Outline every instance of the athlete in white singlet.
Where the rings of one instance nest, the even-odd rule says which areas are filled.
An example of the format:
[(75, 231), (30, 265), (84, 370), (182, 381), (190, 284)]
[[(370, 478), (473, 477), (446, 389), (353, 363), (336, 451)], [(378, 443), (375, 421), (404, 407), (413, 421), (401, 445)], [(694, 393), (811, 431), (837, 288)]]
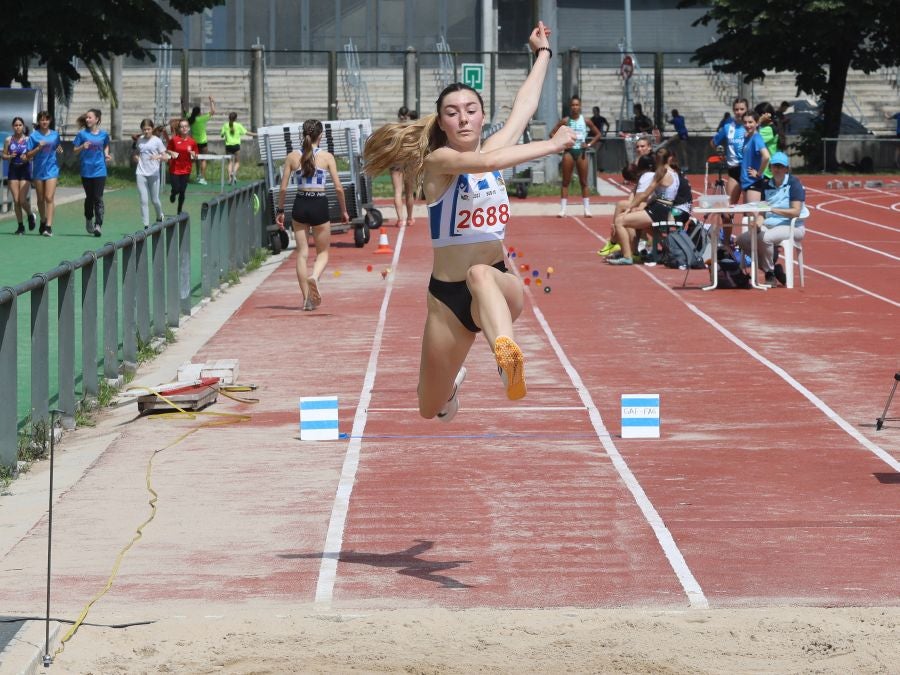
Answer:
[(460, 83), (450, 85), (438, 97), (436, 113), (408, 125), (387, 124), (369, 137), (364, 153), (367, 171), (374, 176), (401, 163), (420, 175), (429, 212), (434, 261), (427, 303), (427, 315), (422, 343), (418, 393), (420, 415), (449, 421), (459, 409), (458, 389), (466, 374), (464, 363), (479, 331), (483, 332), (492, 349), (509, 399), (525, 397), (524, 355), (514, 339), (513, 323), (523, 310), (524, 298), (522, 280), (506, 270), (503, 240), (510, 215), (505, 185), (499, 171), (573, 146), (576, 134), (568, 127), (560, 129), (549, 140), (518, 144), (526, 125), (536, 111), (552, 53), (549, 47), (549, 31), (541, 22), (528, 39), (536, 58), (530, 73), (519, 90), (506, 124), (482, 143), (481, 134), (484, 118), (483, 102), (478, 92)]

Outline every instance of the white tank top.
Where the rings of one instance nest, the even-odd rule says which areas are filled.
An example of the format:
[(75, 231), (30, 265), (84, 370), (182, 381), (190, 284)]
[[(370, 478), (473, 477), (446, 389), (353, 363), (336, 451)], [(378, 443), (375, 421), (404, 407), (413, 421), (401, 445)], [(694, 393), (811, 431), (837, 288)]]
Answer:
[(499, 170), (478, 178), (469, 174), (460, 174), (448, 187), (440, 198), (428, 206), (432, 244), (434, 248), (491, 241), (503, 241), (509, 217), (509, 202), (505, 183)]
[(667, 168), (667, 174), (673, 178), (672, 183), (668, 186), (658, 184), (654, 191), (658, 198), (661, 198), (672, 202), (677, 194), (680, 182), (680, 179), (677, 174), (672, 170)]

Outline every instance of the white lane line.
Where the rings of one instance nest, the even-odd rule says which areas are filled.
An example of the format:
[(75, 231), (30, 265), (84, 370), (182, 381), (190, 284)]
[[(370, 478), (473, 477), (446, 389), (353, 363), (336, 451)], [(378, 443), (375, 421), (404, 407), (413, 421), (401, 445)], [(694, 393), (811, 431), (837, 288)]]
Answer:
[[(588, 412), (589, 418), (597, 436), (612, 462), (621, 479), (631, 493), (644, 517), (652, 529), (668, 561), (682, 586), (692, 608), (708, 608), (709, 604), (702, 589), (690, 569), (685, 559), (660, 515), (617, 448), (604, 424), (601, 416), (578, 372), (569, 360), (535, 301), (529, 286), (525, 288), (531, 302), (534, 313), (548, 340)], [(590, 231), (584, 223), (575, 217), (581, 226)]]
[[(860, 443), (864, 447), (897, 471), (900, 471), (900, 463), (879, 446), (868, 439), (821, 400), (783, 369), (761, 355), (694, 305), (686, 300), (667, 284), (659, 279), (643, 266), (639, 269), (650, 279), (668, 292), (710, 325), (743, 350), (774, 372), (819, 409), (838, 426)], [(816, 269), (816, 272), (897, 306), (895, 301), (870, 293)], [(575, 218), (583, 228), (598, 239), (603, 239), (600, 235), (584, 223)]]
[[(387, 282), (370, 353), (365, 376), (342, 469), (341, 475), (334, 500), (323, 550), (322, 558), (316, 586), (315, 603), (331, 604), (337, 571), (337, 564), (342, 549), (343, 535), (352, 491), (359, 463), (362, 439), (367, 419), (367, 408), (371, 400), (378, 360), (382, 344), (388, 306), (392, 294), (394, 274), (387, 276)], [(397, 240), (391, 265), (392, 269), (396, 270), (406, 228), (401, 228)]]
[(759, 353), (721, 325), (695, 305), (687, 301), (667, 284), (648, 273), (647, 276), (681, 302), (690, 310), (753, 358), (776, 374), (815, 406), (829, 419), (869, 451), (896, 471), (900, 472), (900, 462), (879, 446), (868, 439), (823, 401), (782, 368)]
[[(825, 207), (835, 204), (845, 203), (849, 200), (846, 198), (839, 198), (823, 202), (818, 205), (808, 205), (816, 210), (843, 218), (843, 219), (856, 221), (862, 223), (875, 227), (893, 232), (898, 232), (898, 229), (894, 227), (862, 218), (849, 215), (845, 213), (827, 208)], [(821, 192), (817, 190), (811, 190), (809, 191)]]
[(869, 252), (877, 254), (900, 262), (900, 256), (893, 255), (881, 250), (863, 245), (851, 240), (831, 235), (811, 228), (807, 226), (806, 231), (813, 234), (840, 242), (845, 245), (859, 248)]
[(884, 302), (892, 305), (896, 307), (900, 307), (900, 302), (895, 301), (865, 289), (843, 279), (817, 269), (808, 265), (804, 265), (804, 269), (808, 272), (812, 272), (825, 277), (835, 282), (849, 287), (859, 292)]
[[(530, 412), (553, 411), (575, 411), (584, 410), (584, 406), (525, 406), (503, 407), (485, 406), (481, 405), (478, 409), (488, 412)], [(408, 407), (398, 407), (396, 408), (368, 408), (368, 413), (377, 412), (418, 412), (418, 408)]]
[[(830, 204), (840, 202), (853, 202), (868, 206), (888, 210), (892, 207), (866, 201), (868, 199), (858, 196), (849, 196), (838, 195), (814, 188), (806, 188), (806, 193), (814, 193), (834, 198), (830, 202), (822, 202)], [(867, 196), (875, 197), (876, 195), (895, 196), (887, 193), (872, 189), (867, 189)]]

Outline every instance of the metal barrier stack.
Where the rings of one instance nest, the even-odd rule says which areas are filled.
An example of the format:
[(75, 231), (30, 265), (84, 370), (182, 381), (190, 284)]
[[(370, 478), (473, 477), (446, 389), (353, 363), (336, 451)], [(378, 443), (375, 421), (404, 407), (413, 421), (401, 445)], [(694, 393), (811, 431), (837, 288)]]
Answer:
[[(30, 415), (33, 422), (50, 420), (50, 401), (55, 399), (63, 426), (72, 429), (78, 404), (76, 382), (81, 379), (80, 396), (94, 399), (100, 392), (100, 370), (107, 381), (118, 381), (122, 370), (135, 370), (138, 359), (138, 343), (164, 337), (168, 329), (178, 327), (182, 316), (191, 313), (192, 297), (191, 223), (188, 214), (181, 214), (92, 251), (15, 286), (0, 288), (0, 387), (5, 404), (0, 407), (0, 466), (14, 468), (17, 463), (19, 414), (17, 361), (30, 362)], [(209, 296), (230, 273), (246, 265), (255, 249), (261, 248), (266, 226), (265, 214), (260, 207), (266, 191), (262, 180), (204, 203), (202, 211), (200, 259), (203, 296)], [(30, 343), (18, 345), (20, 301), (27, 293), (30, 305)], [(57, 389), (51, 392), (52, 338), (57, 340)], [(52, 294), (57, 298), (55, 313), (49, 306)], [(80, 326), (76, 312), (76, 302), (80, 302)], [(76, 336), (80, 330), (80, 359)]]
[[(373, 206), (371, 178), (362, 171), (362, 149), (366, 139), (371, 133), (371, 121), (367, 119), (323, 121), (323, 131), (318, 145), (335, 156), (351, 222), (349, 226), (341, 222), (341, 214), (334, 187), (329, 183), (326, 187), (332, 233), (344, 233), (352, 226), (354, 230), (354, 241), (357, 247), (363, 247), (370, 240), (369, 229), (380, 229), (383, 218), (381, 212)], [(269, 230), (278, 229), (274, 222), (275, 210), (281, 189), (281, 173), (277, 166), (291, 151), (302, 149), (302, 122), (259, 128), (257, 134), (261, 162), (265, 168)], [(289, 182), (285, 195), (284, 206), (289, 212), (297, 192), (297, 186)]]

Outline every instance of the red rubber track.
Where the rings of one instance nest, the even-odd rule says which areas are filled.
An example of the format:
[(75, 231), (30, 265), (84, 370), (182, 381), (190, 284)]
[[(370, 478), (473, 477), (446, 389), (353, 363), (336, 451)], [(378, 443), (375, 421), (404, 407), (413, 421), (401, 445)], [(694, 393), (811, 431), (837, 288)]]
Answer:
[[(106, 603), (172, 599), (243, 601), (261, 597), (301, 603), (315, 600), (325, 557), (339, 557), (333, 584), (325, 583), (324, 599), (344, 606), (546, 607), (687, 606), (682, 578), (607, 450), (620, 453), (710, 606), (809, 605), (898, 605), (900, 588), (895, 542), (900, 541), (900, 422), (873, 430), (900, 362), (900, 253), (899, 191), (825, 190), (824, 179), (805, 177), (813, 213), (808, 223), (805, 288), (703, 292), (706, 274), (668, 269), (606, 266), (595, 254), (609, 230), (609, 218), (513, 217), (506, 240), (553, 290), (547, 294), (532, 284), (515, 335), (525, 354), (529, 395), (519, 403), (506, 400), (487, 343), (475, 342), (456, 420), (449, 424), (420, 419), (415, 409), (418, 357), (431, 255), (425, 219), (404, 231), (384, 228), (400, 257), (375, 254), (375, 242), (356, 250), (350, 234), (334, 237), (320, 310), (303, 313), (291, 255), (192, 360), (239, 358), (242, 380), (260, 385), (256, 407), (221, 400), (218, 409), (251, 414), (244, 424), (202, 430), (156, 457), (153, 477), (161, 512), (126, 560)], [(150, 450), (172, 441), (191, 424), (157, 424), (143, 418), (134, 422), (55, 506), (54, 537), (67, 555), (55, 558), (55, 589), (74, 608), (103, 584), (125, 534), (110, 521), (139, 523), (147, 513), (142, 471)], [(299, 442), (297, 401), (304, 395), (338, 395), (341, 431), (358, 437), (329, 442)], [(662, 439), (619, 439), (620, 395), (657, 392), (661, 398)], [(348, 466), (345, 478), (353, 481), (338, 551), (324, 550), (346, 454), (357, 444), (359, 467)], [(11, 610), (42, 596), (40, 565), (18, 587), (4, 592)], [(17, 547), (39, 560), (44, 541), (38, 528)], [(610, 438), (595, 429), (584, 401), (596, 407)], [(370, 356), (377, 335), (382, 337), (377, 357)]]

